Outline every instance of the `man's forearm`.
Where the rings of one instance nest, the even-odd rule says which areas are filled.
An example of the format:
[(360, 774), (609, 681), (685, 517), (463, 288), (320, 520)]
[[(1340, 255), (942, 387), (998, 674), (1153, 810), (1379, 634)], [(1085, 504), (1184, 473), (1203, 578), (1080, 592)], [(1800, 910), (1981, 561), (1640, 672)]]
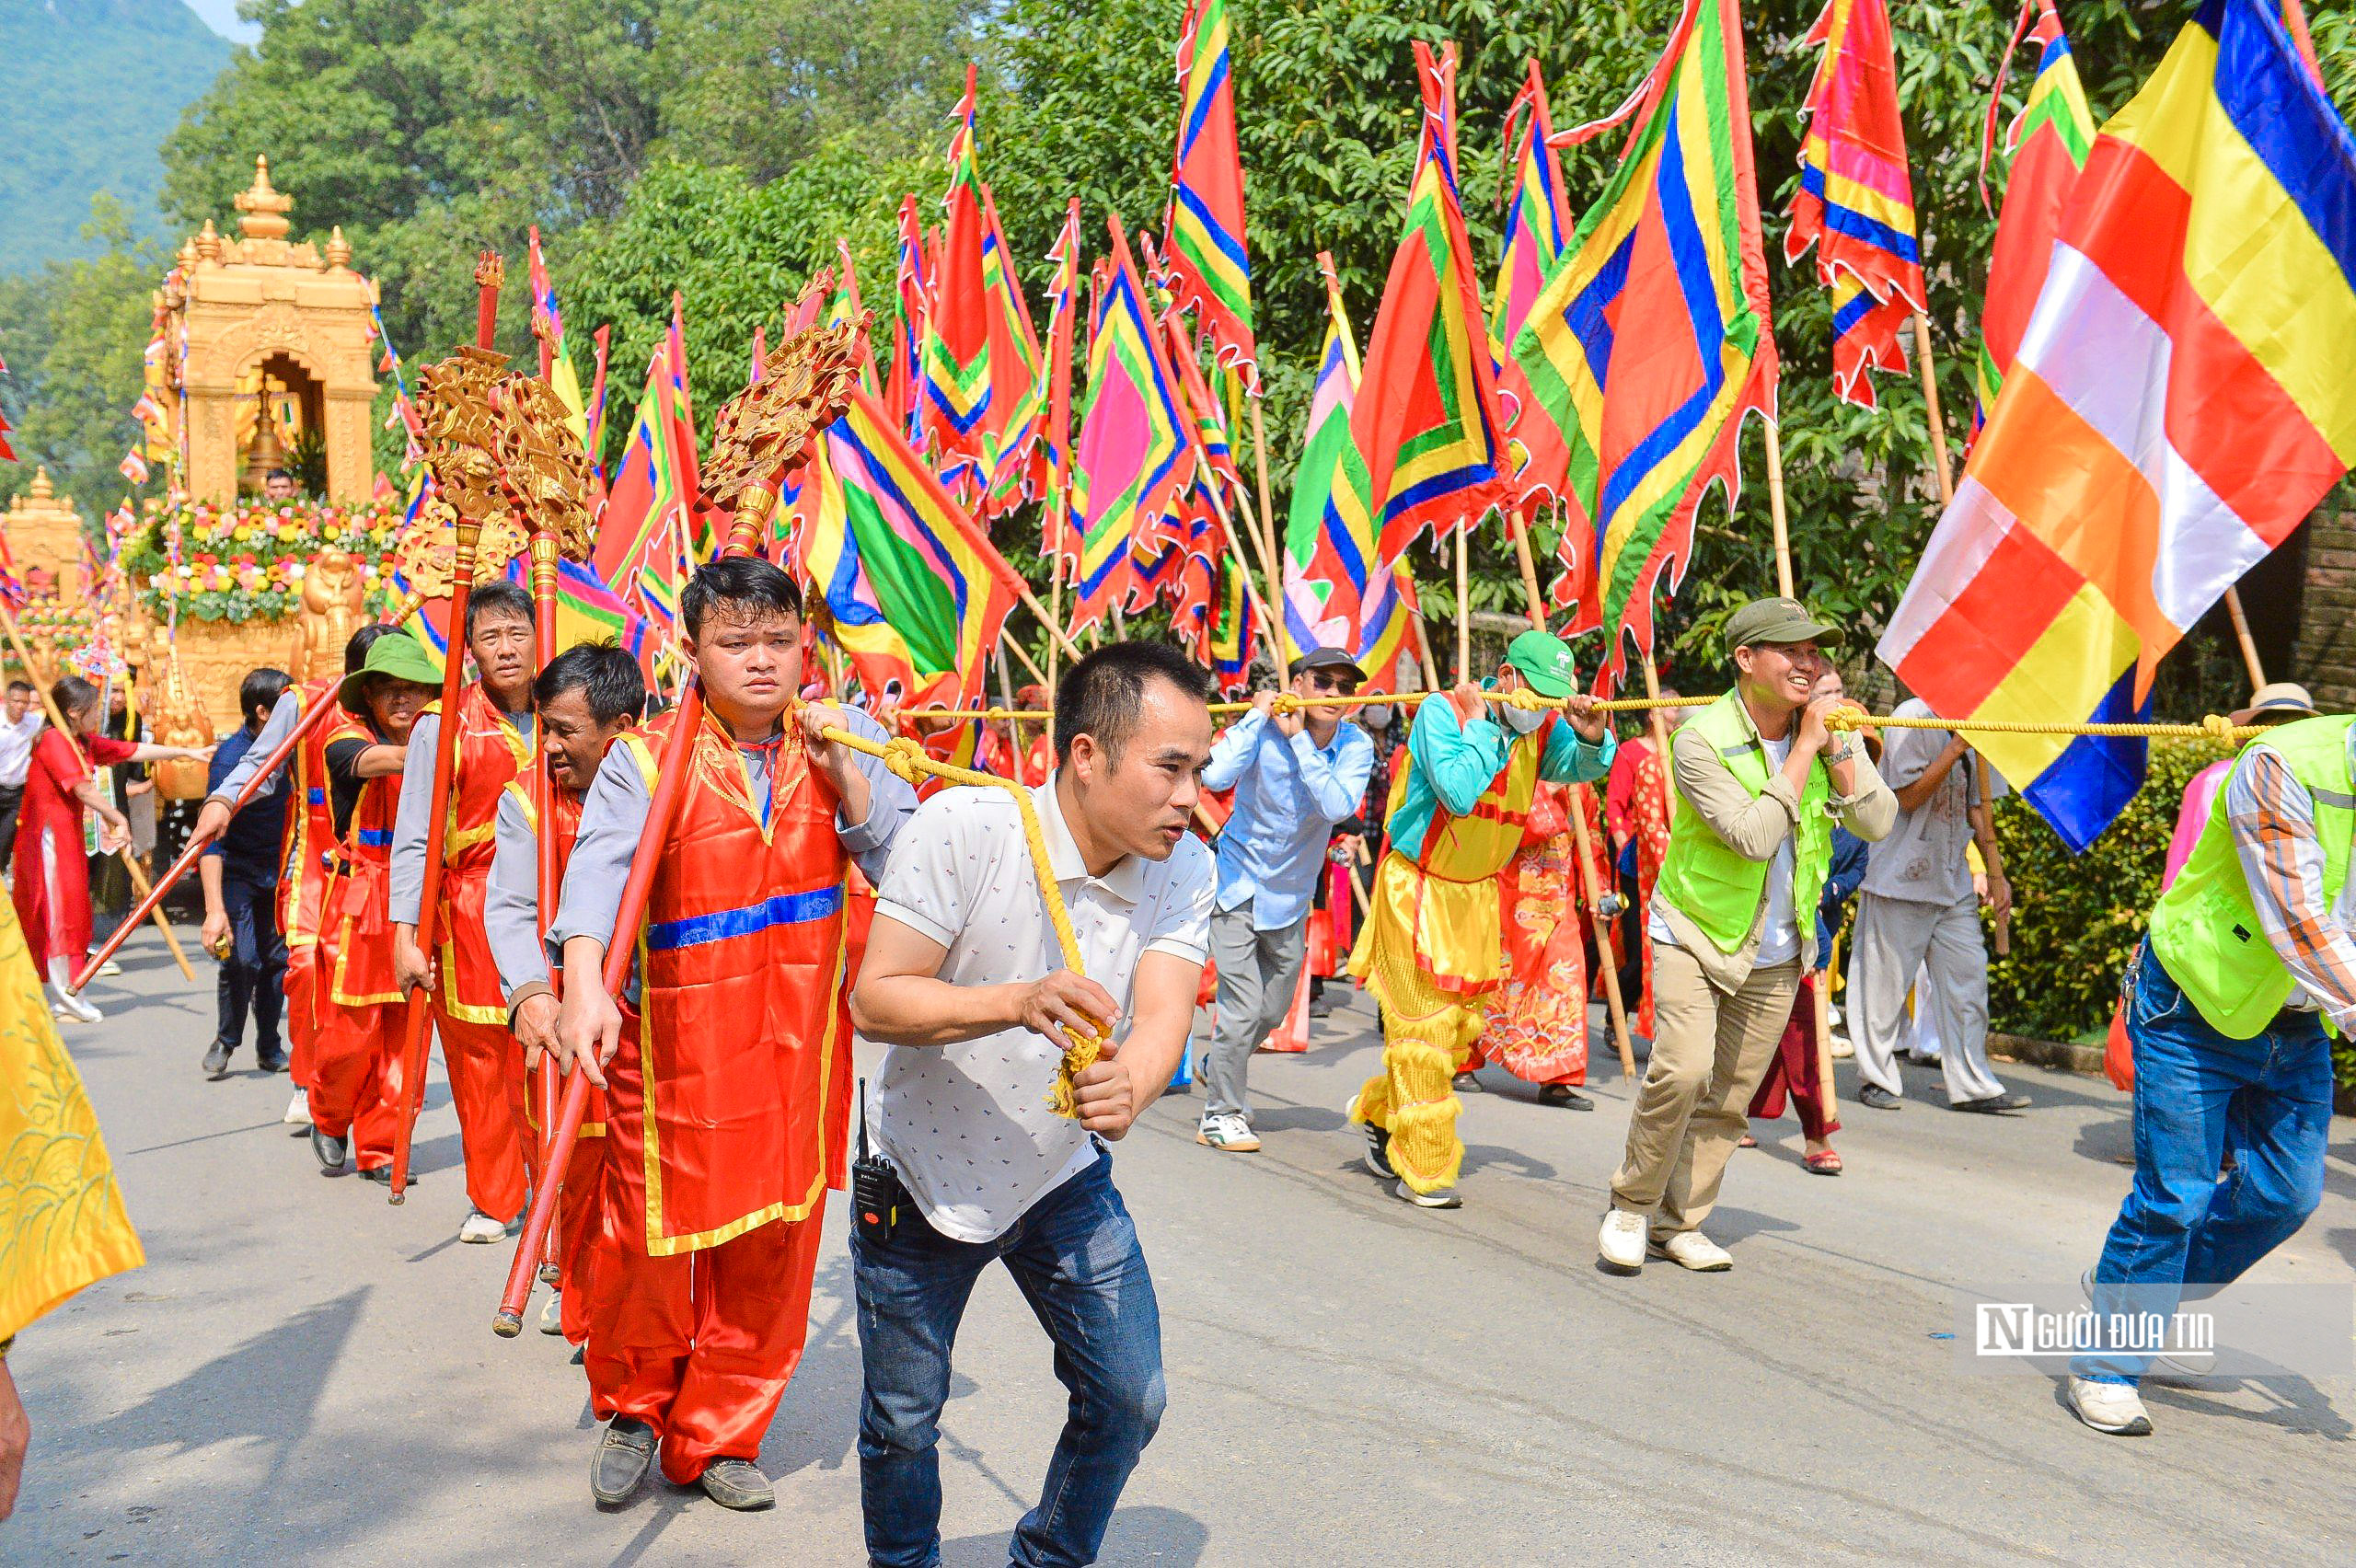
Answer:
[(207, 917), (225, 912), (223, 860), (220, 856), (208, 854), (199, 859), (198, 868), (202, 899)]
[(881, 1043), (924, 1048), (939, 1048), (991, 1034), (1021, 1024), (1020, 1002), (1026, 986), (1017, 984), (977, 986), (956, 986), (929, 975), (901, 974), (861, 977), (853, 993), (851, 1010), (858, 1032)]
[(1182, 1059), (1187, 1043), (1190, 1019), (1174, 1027), (1156, 1028), (1152, 1020), (1142, 1020), (1119, 1048), (1119, 1057), (1129, 1065), (1132, 1085), (1138, 1096), (1137, 1109), (1141, 1112), (1165, 1092)]

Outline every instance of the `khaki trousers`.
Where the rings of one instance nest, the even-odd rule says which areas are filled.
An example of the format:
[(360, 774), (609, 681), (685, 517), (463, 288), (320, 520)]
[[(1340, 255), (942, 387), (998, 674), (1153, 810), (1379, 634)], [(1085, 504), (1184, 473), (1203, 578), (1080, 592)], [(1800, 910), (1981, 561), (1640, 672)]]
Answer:
[(1611, 1182), (1614, 1208), (1650, 1216), (1655, 1237), (1697, 1228), (1714, 1205), (1726, 1164), (1747, 1129), (1747, 1104), (1770, 1063), (1792, 1009), (1800, 976), (1797, 958), (1773, 967), (1754, 967), (1744, 985), (1731, 996), (1712, 989), (1695, 958), (1677, 946), (1657, 942), (1654, 954), (1657, 1033), (1633, 1112), (1623, 1162)]

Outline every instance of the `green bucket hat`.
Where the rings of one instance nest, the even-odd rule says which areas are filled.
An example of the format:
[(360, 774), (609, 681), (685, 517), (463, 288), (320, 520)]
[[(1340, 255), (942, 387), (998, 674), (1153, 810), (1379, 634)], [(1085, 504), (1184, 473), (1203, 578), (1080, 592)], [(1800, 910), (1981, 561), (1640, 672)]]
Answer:
[(364, 718), (367, 712), (361, 691), (368, 676), (376, 675), (437, 687), (444, 680), (444, 665), (412, 636), (398, 632), (378, 637), (368, 648), (363, 668), (346, 676), (338, 687), (338, 699), (345, 710)]
[(1845, 632), (1837, 626), (1818, 618), (1795, 598), (1774, 597), (1753, 600), (1730, 616), (1724, 628), (1724, 646), (1729, 658), (1737, 648), (1764, 644), (1788, 644), (1814, 640), (1824, 647), (1841, 647), (1845, 641)]
[(1539, 695), (1552, 698), (1565, 698), (1576, 688), (1572, 649), (1560, 638), (1533, 628), (1518, 635), (1508, 646), (1506, 660)]

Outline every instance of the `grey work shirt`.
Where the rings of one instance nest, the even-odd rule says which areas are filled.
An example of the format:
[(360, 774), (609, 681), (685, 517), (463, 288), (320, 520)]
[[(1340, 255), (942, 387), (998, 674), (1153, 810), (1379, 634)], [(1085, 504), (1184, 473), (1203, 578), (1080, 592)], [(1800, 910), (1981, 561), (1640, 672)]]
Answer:
[[(574, 936), (591, 936), (611, 948), (623, 886), (651, 805), (649, 791), (629, 746), (615, 744), (608, 751), (584, 799), (581, 826), (562, 885), (559, 908), (548, 940), (556, 951)], [(872, 882), (881, 879), (891, 844), (918, 803), (912, 787), (889, 772), (882, 759), (856, 752), (853, 758), (871, 789), (866, 820), (850, 824), (838, 811), (835, 824), (841, 845)], [(739, 747), (748, 767), (754, 798), (764, 802), (769, 798), (770, 747)], [(844, 708), (847, 730), (879, 745), (891, 739), (885, 731), (864, 712)]]
[[(2008, 792), (2008, 787), (1975, 753), (1966, 752), (1920, 807), (1900, 813), (1889, 835), (1871, 846), (1862, 891), (1872, 895), (1950, 906), (1972, 896), (1971, 873), (1966, 852), (1974, 837), (1970, 810)], [(1907, 728), (1884, 731), (1883, 776), (1895, 790), (1922, 778), (1949, 742), (1952, 732)], [(1935, 719), (1936, 713), (1920, 698), (1910, 698), (1893, 710), (1893, 717)]]
[[(391, 848), (388, 884), (389, 918), (398, 925), (419, 923), (431, 813), (434, 755), (437, 748), (440, 714), (425, 713), (416, 719), (408, 742), (409, 763), (404, 767)], [(502, 719), (529, 744), (534, 736), (534, 716), (527, 712), (501, 714)]]
[[(1679, 793), (1727, 847), (1748, 860), (1773, 865), (1797, 828), (1800, 800), (1779, 768), (1771, 767), (1765, 788), (1755, 797), (1733, 773), (1727, 758), (1693, 721), (1674, 731), (1670, 744), (1673, 778)], [(1713, 988), (1730, 996), (1747, 982), (1761, 945), (1765, 913), (1772, 901), (1765, 886), (1742, 945), (1727, 954), (1665, 895), (1665, 890), (1655, 891), (1653, 916), (1667, 927), (1672, 944), (1692, 954)], [(1854, 793), (1829, 799), (1828, 808), (1854, 835), (1870, 843), (1887, 835), (1898, 813), (1894, 793), (1877, 774), (1861, 742), (1851, 734)], [(1814, 920), (1811, 913), (1798, 919), (1801, 965), (1805, 971), (1818, 967)], [(1746, 706), (1734, 705), (1745, 737), (1735, 752), (1765, 745)]]
[(549, 990), (549, 963), (538, 932), (537, 839), (527, 816), (527, 809), (510, 790), (500, 796), (495, 825), (494, 855), (488, 880), (485, 905), (485, 929), (496, 968), (509, 1013), (528, 995)]

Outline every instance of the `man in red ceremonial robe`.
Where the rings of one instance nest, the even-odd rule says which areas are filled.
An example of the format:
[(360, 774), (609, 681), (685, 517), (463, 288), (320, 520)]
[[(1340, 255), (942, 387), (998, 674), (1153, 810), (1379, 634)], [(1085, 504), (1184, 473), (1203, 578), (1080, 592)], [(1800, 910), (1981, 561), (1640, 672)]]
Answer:
[[(557, 1049), (608, 1093), (603, 1243), (588, 1272), (586, 1366), (596, 1415), (610, 1419), (592, 1460), (593, 1494), (606, 1506), (628, 1500), (659, 1447), (664, 1475), (734, 1509), (769, 1507), (774, 1492), (753, 1462), (803, 1349), (825, 1189), (843, 1176), (849, 1063), (845, 878), (853, 855), (872, 877), (916, 799), (879, 761), (826, 742), (823, 728), (842, 727), (881, 744), (887, 734), (863, 715), (795, 702), (801, 674), (802, 598), (792, 580), (771, 563), (745, 557), (702, 567), (681, 598), (681, 621), (707, 709), (699, 730), (682, 737), (667, 714), (614, 745), (590, 789), (552, 933), (565, 963)], [(606, 991), (601, 968), (618, 922), (621, 891), (663, 765), (679, 744), (691, 745), (676, 819), (664, 843), (637, 944), (636, 1007)]]
[(140, 762), (211, 758), (212, 748), (194, 749), (121, 741), (98, 733), (108, 703), (98, 686), (69, 675), (52, 686), (52, 704), (73, 732), (72, 737), (52, 726), (40, 732), (30, 752), (14, 851), (12, 898), (38, 972), (52, 983), (53, 1010), (59, 1017), (96, 1022), (104, 1016), (95, 1006), (65, 988), (87, 958), (92, 925), (83, 813), (86, 807), (98, 813), (104, 824), (99, 847), (112, 854), (129, 843), (130, 824), (95, 779), (92, 768)]
[[(337, 727), (331, 720), (314, 727), (299, 743), (291, 760), (295, 795), (286, 823), (277, 912), (287, 951), (283, 1023), (289, 1045), (288, 1067), (294, 1092), (283, 1121), (294, 1127), (309, 1125), (307, 1088), (311, 1083), (319, 1011), (318, 953), (329, 853), (341, 836), (329, 800), (324, 748)], [(252, 746), (204, 801), (191, 836), (216, 836), (227, 827), (236, 798), (305, 716), (323, 702), (333, 702), (341, 677), (324, 676), (284, 691)], [(369, 625), (350, 638), (344, 654), (344, 676), (360, 672), (369, 645), (394, 628)]]
[(429, 985), (460, 1134), (469, 1208), (457, 1232), (460, 1242), (489, 1244), (500, 1240), (523, 1208), (528, 1185), (523, 1151), (530, 1137), (521, 1055), (511, 1034), (497, 966), (487, 942), (483, 912), (501, 794), (533, 761), (534, 605), (528, 592), (501, 580), (475, 587), (467, 605), (465, 640), (480, 678), (461, 689), (444, 842), (436, 953), (428, 957), (417, 941), (442, 716), (438, 702), (422, 714), (410, 737), (410, 764), (404, 772), (392, 853), (389, 896), (398, 989), (404, 996)]
[[(590, 644), (569, 649), (540, 670), (532, 692), (553, 790), (551, 853), (559, 885), (579, 832), (583, 797), (612, 744), (643, 711), (647, 691), (641, 667), (628, 652), (610, 644)], [(497, 845), (486, 894), (485, 928), (527, 1076), (539, 1068), (543, 1054), (553, 1048), (559, 1009), (547, 959), (539, 903), (540, 826), (529, 774), (508, 784), (498, 807)], [(558, 1286), (542, 1314), (541, 1331), (581, 1343), (586, 1337), (586, 1291), (580, 1286), (600, 1228), (606, 1111), (603, 1094), (594, 1090), (566, 1175), (559, 1208)], [(534, 1119), (533, 1135), (546, 1136)]]
[(396, 634), (379, 638), (366, 650), (362, 669), (341, 682), (337, 699), (349, 717), (327, 737), (322, 753), (338, 845), (322, 902), (318, 1030), (308, 1092), (314, 1152), (331, 1174), (352, 1159), (363, 1178), (387, 1182), (403, 1093), (404, 998), (396, 983), (387, 899), (397, 799), (412, 727), (438, 691), (442, 673), (433, 658), (413, 638)]

